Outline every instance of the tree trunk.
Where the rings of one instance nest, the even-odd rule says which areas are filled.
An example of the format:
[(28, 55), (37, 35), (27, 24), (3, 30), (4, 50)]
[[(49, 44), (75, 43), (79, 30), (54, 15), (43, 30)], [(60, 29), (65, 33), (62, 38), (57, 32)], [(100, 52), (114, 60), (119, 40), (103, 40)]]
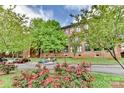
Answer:
[(107, 49), (113, 58), (122, 68), (124, 71), (124, 67), (122, 63), (121, 65), (121, 62), (117, 59), (116, 54), (114, 49), (112, 49), (112, 52), (108, 47)]
[(74, 56), (75, 58), (76, 54), (74, 51)]
[(41, 52), (41, 48), (39, 48), (38, 51), (38, 56), (40, 59)]
[(115, 62), (119, 62), (117, 63), (124, 69), (123, 63), (122, 65), (119, 60), (117, 58), (113, 58), (117, 61)]
[(56, 58), (56, 51), (54, 49), (54, 58)]
[(77, 51), (77, 47), (74, 47), (73, 54), (74, 52), (74, 58), (75, 58)]
[(19, 58), (19, 54), (17, 52), (16, 54), (16, 58)]
[(14, 52), (12, 52), (12, 59), (14, 59)]
[(40, 59), (43, 55), (43, 52), (41, 48), (40, 53)]
[(58, 53), (59, 52), (54, 50), (54, 59), (53, 57), (54, 61), (57, 61), (56, 52)]

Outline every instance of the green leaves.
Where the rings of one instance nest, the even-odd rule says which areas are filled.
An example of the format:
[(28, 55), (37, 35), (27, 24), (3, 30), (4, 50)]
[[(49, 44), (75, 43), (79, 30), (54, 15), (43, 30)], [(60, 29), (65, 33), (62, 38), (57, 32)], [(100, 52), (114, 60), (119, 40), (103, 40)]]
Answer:
[(89, 43), (91, 47), (96, 48), (102, 47), (103, 48), (108, 48), (112, 47), (113, 48), (118, 44), (123, 42), (123, 39), (121, 39), (120, 35), (124, 36), (124, 20), (123, 22), (124, 16), (124, 7), (122, 6), (110, 6), (100, 5), (98, 6), (92, 6), (92, 7), (91, 11), (87, 12), (83, 18), (86, 20), (83, 20), (82, 18), (81, 23), (85, 25), (86, 24), (88, 24), (88, 29), (87, 33), (84, 32), (83, 34), (85, 38), (85, 40)]
[(31, 46), (37, 49), (40, 48), (45, 52), (54, 51), (59, 51), (63, 49), (64, 49), (64, 47), (66, 44), (66, 37), (63, 31), (62, 31), (60, 26), (59, 23), (53, 20), (49, 20), (46, 22), (41, 19), (37, 18), (38, 19), (33, 19), (31, 24), (32, 28), (33, 43), (32, 41), (33, 46)]
[(28, 27), (26, 25), (27, 21), (27, 17), (24, 15), (17, 14), (13, 12), (12, 12), (15, 7), (15, 5), (13, 8), (11, 5), (9, 9), (3, 9), (1, 6), (0, 9), (0, 37), (1, 35), (0, 40), (0, 48), (1, 52), (17, 52), (22, 51), (28, 48), (30, 44), (30, 31)]

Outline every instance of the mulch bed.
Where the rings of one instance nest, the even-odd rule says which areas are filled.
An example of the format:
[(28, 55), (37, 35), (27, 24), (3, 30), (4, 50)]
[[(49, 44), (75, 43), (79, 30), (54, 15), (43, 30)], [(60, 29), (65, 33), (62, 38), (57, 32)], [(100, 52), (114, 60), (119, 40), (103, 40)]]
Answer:
[(1, 81), (0, 79), (0, 85), (4, 84), (3, 83), (2, 79)]
[(5, 75), (5, 73), (1, 72), (0, 71), (0, 76)]
[(112, 82), (111, 84), (112, 88), (124, 88), (124, 82)]

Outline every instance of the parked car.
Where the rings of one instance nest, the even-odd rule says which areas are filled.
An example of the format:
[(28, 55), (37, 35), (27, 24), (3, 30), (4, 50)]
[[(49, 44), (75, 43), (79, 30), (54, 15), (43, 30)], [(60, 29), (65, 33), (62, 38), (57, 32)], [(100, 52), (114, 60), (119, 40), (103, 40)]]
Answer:
[(0, 57), (0, 62), (4, 62), (9, 61), (5, 58)]
[(44, 59), (41, 59), (37, 62), (40, 63), (46, 63), (47, 62), (46, 59), (42, 58)]
[(12, 62), (15, 63), (20, 64), (30, 62), (28, 61), (32, 61), (30, 59), (26, 58), (17, 58)]
[(44, 65), (52, 65), (56, 63), (56, 58), (49, 58), (45, 59), (43, 58), (39, 60), (38, 63), (40, 63)]

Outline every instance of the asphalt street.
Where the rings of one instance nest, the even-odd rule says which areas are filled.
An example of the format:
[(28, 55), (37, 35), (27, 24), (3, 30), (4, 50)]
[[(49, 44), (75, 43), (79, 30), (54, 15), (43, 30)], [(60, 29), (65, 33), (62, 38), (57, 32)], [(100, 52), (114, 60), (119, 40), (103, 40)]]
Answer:
[[(117, 75), (124, 75), (124, 70), (119, 66), (121, 65), (92, 65), (91, 67), (91, 71), (94, 72), (99, 72), (112, 74)], [(23, 69), (34, 69), (36, 64), (37, 63), (27, 63), (23, 64), (15, 64), (19, 67), (17, 68), (22, 70)], [(53, 69), (55, 65), (56, 64), (46, 64), (45, 66), (49, 69)], [(71, 64), (75, 66), (77, 65)]]

